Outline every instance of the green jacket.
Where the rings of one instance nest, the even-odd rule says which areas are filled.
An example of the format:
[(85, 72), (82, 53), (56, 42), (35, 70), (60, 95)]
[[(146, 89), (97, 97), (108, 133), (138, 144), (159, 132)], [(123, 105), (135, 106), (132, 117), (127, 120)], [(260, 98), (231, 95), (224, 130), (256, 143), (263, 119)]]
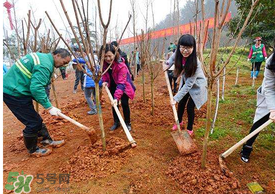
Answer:
[(54, 70), (54, 61), (53, 57), (51, 53), (46, 54), (44, 53), (30, 53), (15, 62), (15, 63), (3, 77), (3, 92), (10, 95), (18, 97), (25, 96), (31, 96), (46, 109), (50, 108), (52, 106), (47, 96), (45, 91), (45, 87), (50, 83), (51, 77)]

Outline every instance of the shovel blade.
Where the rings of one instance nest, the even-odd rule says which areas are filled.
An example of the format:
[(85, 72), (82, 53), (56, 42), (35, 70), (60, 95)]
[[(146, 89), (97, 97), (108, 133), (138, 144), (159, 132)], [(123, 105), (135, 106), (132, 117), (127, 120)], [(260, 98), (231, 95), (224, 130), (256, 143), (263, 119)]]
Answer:
[(184, 130), (180, 132), (179, 131), (171, 132), (171, 134), (174, 140), (181, 155), (185, 155), (193, 153), (197, 151), (197, 147), (196, 145), (190, 136), (187, 131)]

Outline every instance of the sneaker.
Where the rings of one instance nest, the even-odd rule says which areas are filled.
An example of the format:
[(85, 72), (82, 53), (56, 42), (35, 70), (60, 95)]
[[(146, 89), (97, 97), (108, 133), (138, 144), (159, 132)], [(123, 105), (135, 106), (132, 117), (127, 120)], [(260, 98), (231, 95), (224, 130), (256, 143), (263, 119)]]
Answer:
[(241, 160), (246, 163), (250, 162), (249, 161), (249, 158), (251, 153), (253, 149), (252, 146), (244, 145), (240, 153), (241, 155)]
[(120, 123), (119, 122), (115, 122), (114, 125), (109, 129), (112, 131), (116, 130), (120, 125)]
[[(177, 125), (178, 124), (174, 124), (173, 128), (172, 126), (172, 131), (174, 131), (178, 130)], [(180, 124), (181, 128), (183, 125), (183, 120)]]
[(188, 134), (191, 136), (193, 136), (193, 130), (187, 130)]
[(51, 154), (52, 150), (47, 148), (42, 149), (42, 148), (37, 147), (35, 151), (29, 154), (32, 156), (37, 157), (41, 157), (46, 156)]
[(126, 123), (127, 128), (129, 132), (132, 130), (131, 125), (131, 123)]
[(47, 139), (42, 141), (41, 140), (41, 145), (42, 143), (45, 147), (46, 145), (56, 148), (58, 148), (64, 145), (65, 143), (65, 141), (64, 140), (56, 141)]
[(249, 158), (246, 158), (246, 156), (241, 156), (241, 160), (246, 163), (250, 162), (249, 161)]
[(97, 111), (95, 110), (91, 110), (86, 113), (89, 115), (93, 115), (97, 114)]
[(77, 90), (73, 90), (73, 93), (76, 94), (77, 92)]

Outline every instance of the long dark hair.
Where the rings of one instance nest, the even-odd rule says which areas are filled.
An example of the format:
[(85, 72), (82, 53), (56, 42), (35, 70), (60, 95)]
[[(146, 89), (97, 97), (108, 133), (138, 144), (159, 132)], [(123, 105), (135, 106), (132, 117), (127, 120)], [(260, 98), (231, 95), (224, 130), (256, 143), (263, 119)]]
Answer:
[[(110, 51), (114, 54), (115, 54), (115, 50), (114, 46), (110, 44), (106, 44), (105, 50), (105, 54), (109, 51)], [(100, 49), (99, 56), (99, 60), (101, 60), (102, 56), (103, 46), (103, 44)], [(116, 62), (119, 58), (119, 54), (117, 51), (117, 55), (115, 56), (115, 60)]]
[[(197, 69), (197, 62), (196, 47), (196, 43), (195, 39), (192, 35), (188, 34), (185, 34), (181, 36), (178, 42), (175, 59), (175, 68), (174, 72), (177, 77), (180, 75), (183, 70), (184, 70), (184, 73), (187, 78), (193, 76), (195, 73)], [(183, 68), (182, 62), (183, 56), (180, 51), (180, 45), (185, 46), (193, 47), (193, 51), (187, 58), (185, 64)]]
[(266, 68), (272, 71), (273, 72), (275, 72), (275, 38), (274, 40), (273, 55), (271, 58), (271, 61), (270, 59), (269, 63)]

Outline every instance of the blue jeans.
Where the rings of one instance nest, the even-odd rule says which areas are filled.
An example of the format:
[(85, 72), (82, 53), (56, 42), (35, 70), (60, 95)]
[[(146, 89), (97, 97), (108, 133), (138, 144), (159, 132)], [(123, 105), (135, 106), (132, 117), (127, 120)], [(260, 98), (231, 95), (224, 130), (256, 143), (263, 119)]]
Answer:
[(78, 86), (80, 80), (81, 84), (81, 88), (83, 91), (84, 76), (84, 75), (83, 71), (76, 69), (75, 74), (76, 80), (75, 78), (74, 90), (76, 90)]
[(95, 92), (95, 88), (93, 87), (88, 87), (90, 88), (85, 87), (84, 89), (84, 93), (85, 99), (86, 99), (89, 106), (91, 110), (96, 110), (96, 106), (94, 102), (91, 98), (92, 93), (93, 95), (94, 100), (96, 99)]
[(37, 134), (38, 131), (41, 130), (43, 121), (39, 114), (35, 111), (33, 104), (33, 100), (31, 96), (27, 96), (17, 97), (9, 95), (5, 93), (3, 95), (3, 99), (5, 103), (15, 116), (20, 121), (26, 126), (24, 130), (23, 129), (24, 134)]

